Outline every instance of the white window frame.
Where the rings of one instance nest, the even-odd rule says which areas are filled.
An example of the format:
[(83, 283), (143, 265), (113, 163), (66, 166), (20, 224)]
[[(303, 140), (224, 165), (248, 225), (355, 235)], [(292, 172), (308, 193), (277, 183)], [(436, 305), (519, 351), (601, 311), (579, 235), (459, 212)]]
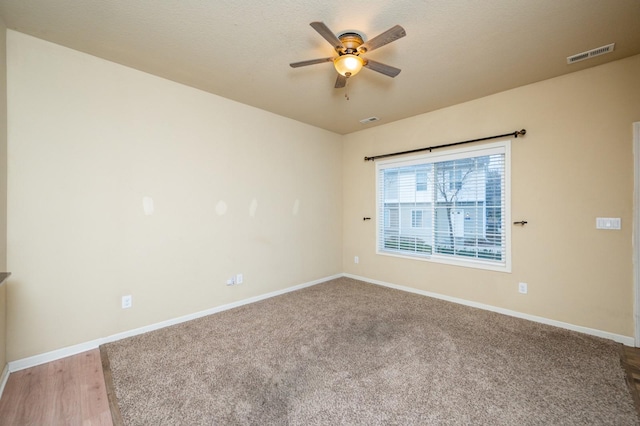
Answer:
[[(376, 171), (375, 175), (376, 183), (376, 254), (381, 255), (466, 267), (511, 273), (511, 155), (510, 151), (511, 140), (505, 141), (471, 146), (462, 148), (405, 157), (398, 157), (376, 162)], [(393, 251), (380, 250), (380, 239), (381, 235), (380, 226), (384, 225), (384, 217), (381, 217), (380, 211), (384, 212), (384, 206), (381, 206), (380, 187), (380, 171), (385, 169), (417, 165), (427, 162), (431, 163), (454, 160), (462, 158), (485, 156), (499, 153), (504, 155), (504, 209), (502, 213), (504, 221), (505, 243), (505, 259), (501, 263), (473, 258), (454, 257), (435, 254), (427, 255), (415, 255)]]

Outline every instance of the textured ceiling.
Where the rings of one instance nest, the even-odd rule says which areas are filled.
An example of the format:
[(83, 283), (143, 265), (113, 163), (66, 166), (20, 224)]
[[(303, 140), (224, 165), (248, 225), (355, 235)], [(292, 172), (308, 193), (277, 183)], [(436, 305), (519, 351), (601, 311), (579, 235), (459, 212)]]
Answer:
[[(388, 1), (280, 0), (269, 2), (258, 0), (109, 0), (0, 0), (0, 16), (9, 28), (307, 123), (342, 134), (397, 120), (640, 53), (640, 0), (400, 0)], [(408, 36), (367, 54), (369, 58), (403, 69), (400, 75), (393, 79), (367, 69), (350, 79), (348, 86), (350, 100), (345, 100), (345, 89), (334, 89), (336, 74), (330, 62), (292, 70), (288, 63), (334, 55), (331, 46), (308, 25), (313, 21), (322, 21), (337, 33), (355, 29), (369, 39), (397, 24), (405, 28)], [(615, 42), (615, 52), (568, 66), (565, 57)], [(364, 126), (358, 120), (372, 116), (380, 117), (380, 121)]]

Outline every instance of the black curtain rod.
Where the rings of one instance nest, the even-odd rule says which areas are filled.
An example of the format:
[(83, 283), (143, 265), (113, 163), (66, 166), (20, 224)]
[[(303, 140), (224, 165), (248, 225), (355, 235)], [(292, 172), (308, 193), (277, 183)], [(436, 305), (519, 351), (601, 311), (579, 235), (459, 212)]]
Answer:
[(527, 130), (523, 129), (522, 130), (504, 134), (500, 135), (492, 136), (470, 140), (446, 144), (411, 150), (380, 155), (369, 157), (364, 157), (364, 161), (373, 161), (377, 159), (389, 157), (424, 151), (428, 151), (431, 152), (432, 150), (442, 148), (465, 144), (482, 141), (493, 139), (501, 138), (509, 136), (513, 136), (516, 138), (519, 136), (524, 136)]

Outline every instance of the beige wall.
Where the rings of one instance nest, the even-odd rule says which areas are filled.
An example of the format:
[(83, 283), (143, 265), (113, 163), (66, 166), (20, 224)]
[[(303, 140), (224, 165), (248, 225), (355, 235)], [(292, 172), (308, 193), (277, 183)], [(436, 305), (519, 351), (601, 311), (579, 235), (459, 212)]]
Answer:
[[(7, 111), (7, 104), (6, 99), (7, 95), (6, 76), (6, 28), (4, 22), (0, 18), (0, 272), (6, 272), (6, 257), (7, 239), (6, 235), (7, 215)], [(6, 285), (0, 285), (0, 372), (5, 368), (6, 360)]]
[[(347, 273), (534, 315), (631, 337), (633, 333), (632, 231), (633, 169), (632, 146), (632, 123), (640, 118), (640, 55), (627, 59), (509, 91), (401, 121), (347, 135), (344, 139), (344, 269)], [(512, 142), (512, 220), (528, 220), (526, 227), (512, 227), (512, 273), (500, 273), (390, 257), (375, 254), (375, 221), (363, 222), (362, 216), (375, 217), (375, 165), (362, 159), (367, 156), (510, 132), (523, 128), (527, 130), (527, 136)], [(622, 217), (622, 231), (595, 230), (596, 217)], [(529, 294), (522, 295), (517, 292), (518, 281), (529, 283)], [(352, 262), (355, 255), (359, 256), (359, 265)]]
[[(341, 136), (18, 33), (8, 31), (9, 148), (9, 267), (13, 273), (9, 293), (11, 302), (8, 313), (8, 360), (16, 360), (340, 273), (342, 269), (342, 159)], [(155, 214), (144, 215), (142, 198), (146, 195), (154, 200)], [(224, 284), (235, 273), (244, 273), (244, 284), (230, 287)], [(133, 309), (121, 310), (121, 295), (133, 294)]]
[[(259, 110), (11, 31), (8, 35), (9, 152), (8, 267), (14, 274), (9, 285), (8, 360), (16, 360), (343, 272), (633, 337), (631, 240), (633, 171), (631, 123), (640, 120), (640, 56), (620, 61), (342, 137)], [(375, 221), (362, 221), (363, 216), (375, 217), (374, 163), (364, 163), (364, 156), (502, 133), (526, 127), (527, 137), (512, 141), (512, 219), (530, 221), (526, 228), (513, 227), (513, 273), (493, 272), (375, 255)], [(597, 231), (594, 220), (597, 216), (622, 217), (622, 231)], [(235, 273), (244, 273), (245, 283), (232, 288), (223, 284)], [(155, 214), (144, 215), (142, 197), (153, 197)], [(121, 310), (120, 297), (132, 293), (134, 308)], [(518, 281), (529, 283), (529, 295), (517, 294)]]

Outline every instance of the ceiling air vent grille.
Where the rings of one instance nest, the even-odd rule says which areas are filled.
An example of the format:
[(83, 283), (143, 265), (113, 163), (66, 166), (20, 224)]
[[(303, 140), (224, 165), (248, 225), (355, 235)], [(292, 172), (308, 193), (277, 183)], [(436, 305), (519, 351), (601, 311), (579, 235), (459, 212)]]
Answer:
[(379, 118), (374, 116), (360, 120), (360, 123), (365, 124), (371, 123), (372, 122), (379, 121)]
[(597, 48), (584, 52), (574, 55), (567, 57), (567, 63), (570, 64), (602, 55), (608, 53), (612, 52), (614, 49), (615, 43), (611, 43), (611, 44)]

